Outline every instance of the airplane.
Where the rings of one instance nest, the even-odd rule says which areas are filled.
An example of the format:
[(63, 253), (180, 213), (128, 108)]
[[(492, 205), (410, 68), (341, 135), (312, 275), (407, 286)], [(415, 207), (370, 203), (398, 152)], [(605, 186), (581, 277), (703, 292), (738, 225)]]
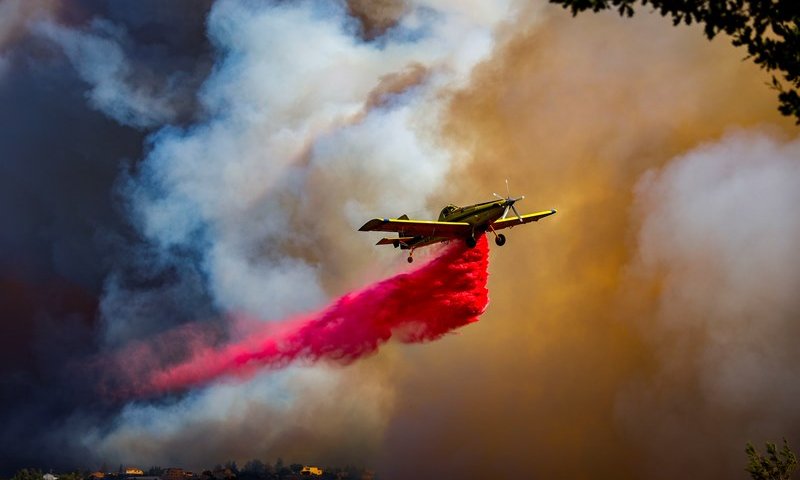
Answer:
[[(358, 231), (398, 232), (398, 237), (393, 238), (385, 237), (378, 241), (376, 245), (391, 245), (402, 250), (410, 250), (407, 261), (412, 264), (414, 250), (421, 247), (462, 238), (469, 248), (474, 248), (479, 237), (488, 231), (494, 234), (496, 245), (501, 246), (506, 243), (505, 235), (496, 233), (498, 230), (536, 221), (556, 213), (555, 209), (547, 210), (521, 216), (513, 205), (525, 197), (512, 198), (510, 194), (505, 198), (495, 193), (492, 194), (499, 199), (461, 207), (451, 204), (446, 205), (442, 210), (437, 221), (412, 220), (406, 214), (396, 218), (374, 218), (365, 223)], [(510, 209), (517, 217), (507, 218)]]

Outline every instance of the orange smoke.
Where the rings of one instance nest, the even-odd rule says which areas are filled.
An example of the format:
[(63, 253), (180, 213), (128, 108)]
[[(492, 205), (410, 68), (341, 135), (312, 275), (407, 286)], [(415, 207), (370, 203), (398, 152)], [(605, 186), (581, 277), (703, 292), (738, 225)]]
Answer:
[[(709, 44), (697, 28), (676, 28), (654, 15), (621, 20), (614, 13), (572, 17), (557, 9), (547, 9), (543, 17), (525, 16), (505, 32), (507, 40), (491, 61), (479, 67), (468, 90), (458, 94), (451, 107), (446, 138), (458, 152), (466, 150), (470, 162), (454, 176), (463, 190), (480, 197), (510, 178), (513, 192), (526, 194), (525, 208), (558, 207), (560, 217), (546, 225), (516, 230), (505, 248), (493, 251), (491, 292), (494, 300), (482, 323), (455, 341), (406, 355), (411, 363), (402, 382), (398, 410), (387, 435), (385, 470), (393, 478), (408, 478), (416, 473), (404, 459), (415, 458), (414, 466), (433, 465), (426, 478), (465, 476), (469, 478), (532, 476), (539, 478), (677, 478), (692, 464), (692, 476), (736, 475), (743, 461), (741, 432), (729, 427), (713, 429), (714, 421), (736, 424), (743, 417), (715, 412), (714, 405), (697, 403), (697, 367), (690, 362), (671, 372), (663, 353), (683, 342), (703, 342), (692, 329), (679, 339), (645, 335), (657, 316), (664, 278), (657, 272), (634, 276), (639, 250), (637, 233), (642, 219), (635, 206), (636, 188), (646, 171), (668, 164), (672, 158), (720, 137), (732, 128), (748, 128), (768, 123), (789, 132), (791, 123), (777, 114), (773, 93), (763, 85), (767, 77), (722, 39)], [(708, 430), (667, 432), (669, 415), (681, 415)], [(786, 427), (786, 436), (800, 431), (795, 425)]]

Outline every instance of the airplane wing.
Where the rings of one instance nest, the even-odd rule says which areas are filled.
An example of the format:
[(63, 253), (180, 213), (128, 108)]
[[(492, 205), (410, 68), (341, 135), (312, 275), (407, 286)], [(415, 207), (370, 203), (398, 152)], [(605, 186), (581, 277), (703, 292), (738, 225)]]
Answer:
[(555, 214), (557, 210), (553, 209), (524, 215), (521, 216), (521, 222), (519, 217), (508, 217), (504, 219), (495, 221), (491, 226), (493, 230), (498, 230), (531, 222), (535, 222), (545, 217)]
[(457, 237), (466, 236), (470, 234), (472, 228), (470, 224), (465, 222), (450, 222), (426, 221), (403, 219), (375, 218), (365, 223), (358, 231), (370, 231), (397, 232), (402, 236), (452, 237)]

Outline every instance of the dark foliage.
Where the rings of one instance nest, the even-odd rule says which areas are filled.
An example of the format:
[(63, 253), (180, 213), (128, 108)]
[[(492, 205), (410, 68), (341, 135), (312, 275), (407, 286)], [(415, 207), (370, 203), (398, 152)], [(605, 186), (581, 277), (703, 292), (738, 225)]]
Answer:
[(763, 69), (774, 73), (770, 87), (778, 91), (779, 111), (786, 116), (794, 116), (800, 126), (800, 28), (800, 2), (796, 0), (549, 0), (570, 10), (573, 15), (586, 10), (597, 11), (614, 8), (623, 16), (631, 17), (634, 13), (634, 5), (650, 6), (663, 16), (671, 17), (674, 25), (698, 23), (704, 24), (705, 35), (711, 40), (720, 32), (729, 35), (734, 46), (744, 46), (752, 60)]
[(43, 477), (43, 471), (36, 469), (22, 469), (18, 470), (12, 478), (11, 476), (11, 480), (41, 480)]
[(784, 445), (779, 453), (775, 443), (766, 443), (767, 456), (763, 456), (758, 452), (752, 444), (748, 443), (745, 450), (748, 456), (749, 464), (745, 469), (751, 476), (755, 480), (788, 480), (797, 466), (797, 457), (790, 449), (785, 438)]

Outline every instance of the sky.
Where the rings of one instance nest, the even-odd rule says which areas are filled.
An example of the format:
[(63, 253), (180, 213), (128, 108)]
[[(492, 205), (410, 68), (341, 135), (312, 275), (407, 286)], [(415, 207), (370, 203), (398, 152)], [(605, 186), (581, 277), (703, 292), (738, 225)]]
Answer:
[[(746, 478), (744, 444), (782, 440), (800, 446), (799, 264), (800, 220), (794, 209), (800, 199), (800, 135), (791, 120), (780, 116), (768, 77), (722, 36), (709, 43), (698, 27), (679, 26), (645, 10), (628, 20), (610, 12), (575, 16), (545, 2), (424, 0), (202, 1), (1, 0), (0, 10), (0, 406), (0, 475), (28, 466), (59, 470), (110, 465), (209, 467), (219, 462), (282, 458), (289, 462), (368, 466), (387, 478), (497, 477), (588, 478)], [(167, 394), (128, 395), (141, 370), (247, 334), (253, 321), (263, 329), (326, 307), (341, 296), (410, 269), (398, 251), (373, 247), (376, 236), (355, 231), (369, 218), (402, 215), (432, 219), (445, 203), (471, 204), (503, 192), (506, 178), (522, 212), (557, 208), (558, 215), (508, 232), (505, 247), (489, 246), (488, 307), (478, 321), (422, 345), (391, 341), (351, 363), (300, 361)], [(416, 254), (418, 264), (441, 254), (434, 249)]]

